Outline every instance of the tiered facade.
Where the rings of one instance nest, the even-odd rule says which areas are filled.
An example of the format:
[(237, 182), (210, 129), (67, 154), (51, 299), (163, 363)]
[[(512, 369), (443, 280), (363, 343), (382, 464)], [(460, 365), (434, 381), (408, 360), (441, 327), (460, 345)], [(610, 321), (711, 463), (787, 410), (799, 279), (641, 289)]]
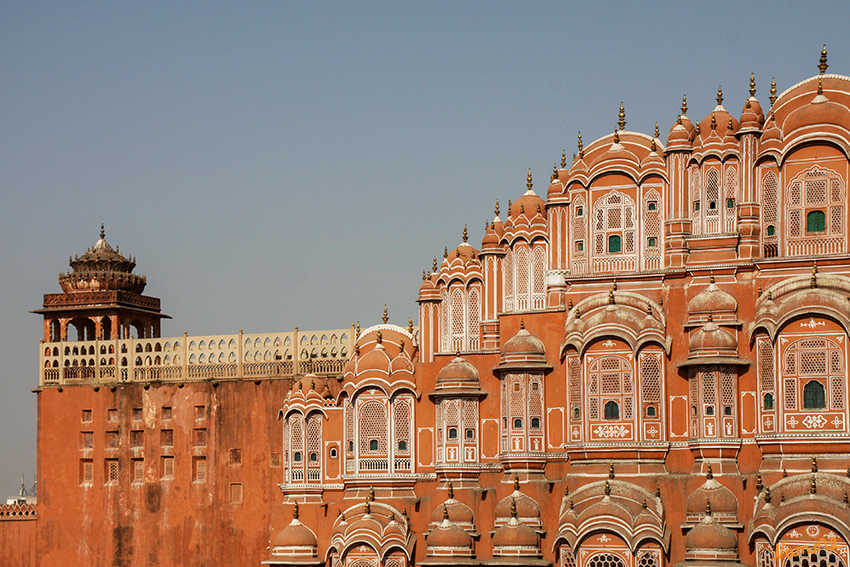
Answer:
[[(686, 100), (666, 140), (626, 130), (622, 107), (616, 131), (584, 147), (581, 139), (573, 161), (554, 168), (544, 199), (534, 191), (530, 172), (524, 192), (489, 223), (479, 250), (464, 240), (422, 274), (418, 325), (382, 323), (327, 332), (160, 338), (158, 301), (140, 295), (145, 282), (132, 274), (133, 265), (102, 240), (61, 279), (65, 293), (45, 297), (39, 404), (39, 498), (35, 540), (41, 564), (310, 565), (336, 567), (431, 565), (557, 565), (563, 567), (660, 567), (665, 566), (848, 567), (850, 559), (850, 431), (848, 407), (850, 304), (847, 183), (850, 178), (850, 78), (826, 73), (825, 49), (817, 75), (760, 104), (752, 82), (739, 116), (725, 109), (721, 90), (714, 111), (697, 123), (688, 117)], [(108, 306), (89, 298), (103, 288), (117, 296)], [(68, 341), (67, 326), (79, 328), (79, 341)]]

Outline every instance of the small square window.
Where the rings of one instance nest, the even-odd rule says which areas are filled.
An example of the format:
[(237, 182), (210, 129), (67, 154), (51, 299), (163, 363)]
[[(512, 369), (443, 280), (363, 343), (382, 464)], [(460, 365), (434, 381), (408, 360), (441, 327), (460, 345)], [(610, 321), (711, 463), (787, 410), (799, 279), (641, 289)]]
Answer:
[(696, 212), (700, 211), (700, 201), (695, 201), (693, 205), (693, 210)]
[(106, 434), (106, 447), (110, 449), (114, 449), (119, 447), (119, 435), (117, 431), (108, 431)]
[(169, 456), (165, 456), (161, 458), (161, 477), (164, 479), (172, 479), (174, 475), (174, 457)]
[(161, 447), (173, 447), (173, 430), (161, 430)]
[(318, 461), (318, 453), (316, 452), (311, 452), (309, 455), (309, 459), (310, 463), (317, 463)]
[(136, 421), (141, 421), (143, 418), (142, 408), (133, 408), (132, 412), (133, 420)]
[(474, 429), (469, 428), (465, 430), (465, 433), (466, 439), (474, 439), (475, 435)]
[(582, 217), (583, 215), (583, 207), (577, 207), (576, 210), (576, 216), (578, 217)]
[(242, 465), (242, 460), (241, 449), (237, 448), (232, 448), (234, 449), (230, 449), (229, 462), (230, 466), (238, 465)]
[(90, 409), (85, 409), (83, 410), (82, 411), (82, 422), (87, 423), (92, 422), (92, 410)]
[(107, 459), (105, 462), (105, 476), (107, 484), (114, 484), (118, 482), (119, 478), (119, 463), (117, 459)]
[(338, 454), (337, 449), (335, 448), (331, 448), (329, 452), (330, 457), (333, 458), (337, 458)]
[(775, 234), (775, 226), (773, 225), (768, 225), (767, 228), (767, 235), (770, 236), (774, 236)]
[(379, 447), (379, 443), (377, 439), (373, 439), (369, 441), (369, 450), (372, 451), (378, 451)]
[(143, 447), (144, 444), (143, 431), (139, 430), (131, 431), (130, 439), (131, 447), (137, 448), (139, 447)]
[(514, 383), (513, 386), (513, 391), (516, 392), (520, 392), (521, 390), (521, 385), (518, 383)]
[(577, 241), (575, 245), (576, 249), (576, 252), (583, 252), (584, 248), (584, 244), (583, 241)]
[(726, 208), (729, 209), (733, 209), (735, 205), (734, 203), (734, 199), (730, 199), (732, 198), (726, 200)]
[(406, 440), (399, 440), (397, 445), (399, 452), (403, 452), (408, 450), (408, 445)]
[(144, 481), (144, 459), (132, 459), (133, 469), (133, 483), (140, 483)]
[(205, 419), (206, 415), (206, 406), (202, 405), (198, 405), (200, 406), (195, 406), (194, 411), (195, 418), (196, 420)]
[(110, 409), (107, 411), (108, 421), (113, 422), (117, 422), (118, 418), (118, 413), (117, 409)]
[(93, 448), (93, 438), (94, 432), (81, 432), (81, 449), (89, 449)]
[(521, 418), (515, 418), (513, 421), (513, 428), (516, 429), (522, 429), (523, 426)]
[(89, 459), (83, 459), (80, 463), (80, 484), (91, 484), (93, 481), (93, 461)]
[(451, 428), (448, 428), (448, 439), (450, 440), (454, 440), (458, 439), (458, 432), (457, 428), (453, 427), (449, 427)]
[(230, 483), (230, 504), (241, 504), (243, 499), (243, 485), (240, 483)]
[(207, 442), (207, 433), (206, 429), (194, 429), (194, 446), (206, 446)]
[(540, 429), (541, 425), (541, 419), (537, 417), (533, 417), (532, 419), (531, 417), (531, 428), (534, 429)]
[(162, 409), (162, 419), (165, 420), (171, 420), (172, 418), (172, 407), (165, 407), (165, 405)]
[(650, 211), (656, 211), (657, 209), (657, 203), (653, 201), (649, 201), (647, 205), (647, 210)]
[(299, 451), (295, 451), (293, 454), (293, 461), (297, 463), (303, 462), (302, 461), (302, 453)]

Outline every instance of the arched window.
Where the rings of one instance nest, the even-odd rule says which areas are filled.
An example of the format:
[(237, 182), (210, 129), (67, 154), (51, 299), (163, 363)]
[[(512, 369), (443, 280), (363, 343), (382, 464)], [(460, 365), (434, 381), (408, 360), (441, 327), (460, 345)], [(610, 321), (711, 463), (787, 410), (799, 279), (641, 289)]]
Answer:
[(621, 237), (618, 235), (610, 235), (608, 241), (608, 253), (617, 253), (621, 252)]
[(803, 392), (804, 403), (803, 407), (806, 409), (822, 409), (826, 407), (825, 396), (825, 388), (818, 380), (811, 380), (804, 385)]
[(806, 219), (807, 225), (807, 232), (811, 233), (816, 232), (825, 232), (825, 212), (818, 210), (808, 212)]
[(607, 420), (617, 420), (620, 418), (619, 405), (614, 401), (607, 401), (604, 407), (604, 418)]
[(770, 393), (766, 393), (763, 398), (763, 410), (774, 410), (774, 396)]

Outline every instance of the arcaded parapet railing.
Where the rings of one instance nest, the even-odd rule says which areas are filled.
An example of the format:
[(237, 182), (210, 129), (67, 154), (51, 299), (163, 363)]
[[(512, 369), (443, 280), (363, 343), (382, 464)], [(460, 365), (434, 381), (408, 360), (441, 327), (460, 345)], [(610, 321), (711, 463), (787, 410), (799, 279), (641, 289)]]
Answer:
[(302, 375), (311, 372), (321, 376), (336, 376), (342, 374), (344, 364), (353, 350), (354, 327), (346, 329), (301, 332), (297, 328), (290, 332), (256, 334), (240, 333), (233, 335), (187, 336), (166, 338), (52, 342), (40, 344), (41, 385), (129, 382), (256, 379)]
[(11, 504), (0, 504), (0, 521), (7, 520), (37, 519), (36, 505), (32, 503), (21, 504), (17, 503)]

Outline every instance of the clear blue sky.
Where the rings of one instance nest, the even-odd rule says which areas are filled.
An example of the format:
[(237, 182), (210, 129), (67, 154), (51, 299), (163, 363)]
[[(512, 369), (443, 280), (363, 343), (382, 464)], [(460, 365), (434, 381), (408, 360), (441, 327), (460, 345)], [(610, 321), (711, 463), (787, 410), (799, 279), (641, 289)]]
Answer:
[(0, 224), (2, 231), (0, 286), (0, 497), (16, 492), (23, 472), (31, 483), (35, 467), (37, 344), (42, 332), (40, 317), (27, 312), (40, 307), (43, 293), (58, 292), (57, 275), (67, 269), (68, 255), (81, 254), (97, 240), (100, 223), (105, 223), (108, 242), (137, 258), (137, 271), (148, 276), (147, 294), (162, 298), (164, 311), (175, 318), (164, 324), (163, 335), (208, 334), (330, 328), (378, 322), (385, 302), (392, 322), (403, 324), (415, 314), (418, 285), (433, 256), (459, 243), (464, 223), (477, 247), (497, 198), (504, 204), (524, 191), (526, 171), (531, 168), (543, 197), (552, 167), (564, 148), (571, 157), (579, 129), (587, 143), (613, 130), (622, 100), (629, 128), (650, 134), (658, 120), (664, 140), (686, 93), (692, 118), (703, 118), (714, 106), (718, 84), (723, 86), (727, 110), (741, 112), (751, 71), (756, 75), (759, 98), (766, 107), (771, 76), (776, 78), (780, 91), (814, 74), (823, 42), (829, 49), (830, 72), (850, 75), (849, 4), (770, 2), (445, 2), (278, 2), (256, 3), (168, 2), (0, 2), (0, 8)]

